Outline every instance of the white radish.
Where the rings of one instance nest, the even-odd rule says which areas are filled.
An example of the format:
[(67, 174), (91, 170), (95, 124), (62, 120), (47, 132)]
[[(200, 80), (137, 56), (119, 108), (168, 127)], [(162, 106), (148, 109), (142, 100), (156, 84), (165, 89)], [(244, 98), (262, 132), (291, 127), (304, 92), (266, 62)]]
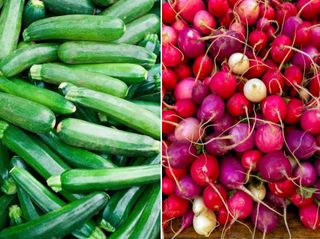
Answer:
[(248, 57), (242, 53), (234, 53), (229, 57), (228, 64), (232, 72), (236, 74), (241, 75), (245, 73), (249, 70), (250, 65)]
[(210, 210), (209, 209), (202, 212), (198, 215), (195, 215), (193, 219), (193, 227), (196, 233), (202, 236), (209, 237), (211, 233), (216, 227), (216, 217), (214, 213)]
[(192, 209), (194, 214), (197, 215), (198, 215), (204, 211), (205, 211), (209, 209), (205, 206), (203, 199), (203, 198), (198, 196), (194, 198), (193, 205)]
[(255, 103), (260, 102), (267, 97), (267, 89), (264, 83), (264, 82), (259, 79), (255, 78), (252, 78), (245, 83), (243, 90), (245, 97), (250, 101)]
[(253, 196), (253, 200), (257, 202), (261, 201), (265, 198), (266, 194), (266, 189), (265, 185), (261, 182), (260, 184), (250, 184), (248, 187)]

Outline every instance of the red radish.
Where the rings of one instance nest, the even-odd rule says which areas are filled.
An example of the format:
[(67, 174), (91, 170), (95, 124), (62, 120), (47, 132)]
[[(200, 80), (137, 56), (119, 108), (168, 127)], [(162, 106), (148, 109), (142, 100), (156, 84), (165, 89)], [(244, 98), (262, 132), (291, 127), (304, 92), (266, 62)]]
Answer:
[(175, 45), (177, 44), (178, 35), (175, 29), (169, 26), (163, 25), (162, 26), (162, 45), (166, 45), (170, 44)]
[(303, 103), (301, 100), (294, 98), (290, 98), (287, 104), (287, 114), (285, 118), (284, 119), (285, 123), (290, 124), (295, 124), (299, 122), (300, 121), (300, 117), (302, 113), (303, 107)]
[(224, 225), (231, 221), (232, 220), (232, 216), (228, 213), (228, 211), (225, 207), (221, 207), (220, 209), (219, 207), (217, 219), (219, 223), (219, 224)]
[(295, 38), (295, 34), (298, 28), (298, 27), (303, 21), (302, 19), (296, 16), (291, 16), (284, 22), (282, 34), (287, 36), (293, 39), (294, 36)]
[(259, 3), (255, 0), (241, 0), (237, 6), (236, 7), (236, 12), (240, 19), (242, 24), (251, 26), (252, 25), (256, 22), (259, 16), (259, 11), (260, 11), (259, 7)]
[(259, 172), (264, 179), (271, 182), (277, 182), (282, 181), (287, 178), (291, 176), (291, 165), (287, 157), (280, 151), (276, 152), (275, 152), (267, 154), (261, 158), (259, 165)]
[(252, 212), (253, 208), (253, 201), (251, 197), (252, 196), (250, 196), (244, 192), (240, 191), (236, 191), (228, 200), (227, 203), (229, 209), (233, 216), (237, 219), (243, 219), (249, 217)]
[(292, 194), (296, 191), (297, 187), (292, 181), (293, 180), (286, 179), (286, 180), (278, 182), (272, 182), (268, 183), (268, 186), (271, 192), (277, 196), (280, 197), (284, 198), (289, 196)]
[(208, 10), (211, 14), (212, 16), (217, 17), (223, 17), (226, 13), (227, 15), (228, 8), (229, 10), (229, 5), (227, 0), (208, 0)]
[(187, 118), (192, 116), (196, 113), (197, 109), (196, 104), (190, 99), (183, 99), (178, 101), (177, 100), (173, 108), (177, 113), (180, 116), (184, 118)]
[(186, 28), (180, 32), (178, 39), (178, 45), (179, 47), (186, 56), (190, 58), (195, 58), (205, 53), (205, 42), (200, 40), (201, 36), (201, 35), (197, 30), (190, 28)]
[(250, 79), (253, 78), (258, 78), (262, 76), (266, 69), (266, 66), (263, 64), (262, 59), (263, 58), (257, 57), (255, 58), (249, 59), (250, 66), (248, 71), (246, 72), (245, 76)]
[(250, 132), (252, 131), (251, 127), (247, 124), (243, 123), (239, 123), (229, 130), (229, 132), (231, 139), (230, 139), (232, 147), (234, 147), (234, 150), (237, 152), (244, 152), (253, 148), (254, 146), (255, 141), (254, 140), (254, 132)]
[(189, 211), (182, 216), (181, 226), (177, 232), (175, 234), (174, 239), (175, 237), (175, 236), (179, 235), (182, 231), (192, 226), (193, 222), (194, 214), (192, 210), (190, 209)]
[(299, 189), (294, 192), (294, 193), (290, 195), (290, 201), (296, 206), (300, 208), (300, 207), (304, 207), (313, 203), (314, 199), (314, 198), (313, 194), (308, 192), (302, 191), (302, 194), (300, 194), (301, 189)]
[(259, 6), (259, 14), (260, 18), (265, 18), (269, 20), (274, 20), (275, 16), (275, 11), (270, 4), (269, 4), (265, 2), (264, 3), (260, 3)]
[(295, 157), (299, 159), (306, 159), (311, 157), (317, 151), (317, 147), (315, 139), (310, 133), (299, 130), (292, 130), (286, 134), (286, 140), (288, 147)]
[(265, 124), (261, 126), (255, 131), (255, 144), (259, 150), (263, 152), (264, 153), (270, 153), (272, 152), (281, 150), (283, 146), (284, 142), (284, 140), (281, 128), (275, 125), (267, 124)]
[(299, 208), (299, 214), (300, 220), (305, 227), (311, 229), (315, 230), (320, 228), (320, 213), (319, 206), (314, 203), (311, 204), (304, 207)]
[(289, 2), (283, 2), (279, 7), (279, 8), (276, 12), (276, 19), (279, 24), (282, 25), (282, 24), (285, 20), (291, 16), (296, 16), (297, 14), (297, 9), (295, 5), (293, 3)]
[(164, 2), (163, 4), (162, 2), (162, 21), (167, 24), (171, 24), (174, 23), (176, 15), (175, 11), (173, 7), (173, 4), (168, 2)]
[(302, 165), (301, 166), (297, 166), (294, 171), (293, 175), (299, 184), (299, 185), (306, 186), (312, 186), (316, 181), (317, 176), (314, 168), (313, 165), (308, 162), (304, 162), (300, 164)]
[(184, 64), (182, 64), (173, 69), (176, 73), (179, 79), (181, 80), (183, 79), (192, 77), (192, 73), (190, 67)]
[(162, 179), (162, 193), (166, 195), (170, 195), (174, 193), (175, 191), (176, 185), (174, 181), (175, 180), (173, 180), (166, 176), (165, 175)]
[(251, 105), (249, 101), (246, 98), (243, 93), (237, 92), (229, 98), (226, 105), (228, 113), (232, 116), (245, 116), (246, 114), (246, 112), (250, 112), (251, 110)]
[(169, 165), (173, 168), (177, 169), (180, 168), (187, 168), (192, 162), (195, 158), (196, 151), (195, 147), (191, 144), (187, 142), (174, 142), (168, 147), (167, 154), (168, 160), (170, 164)]
[(206, 207), (214, 211), (218, 211), (220, 208), (224, 206), (222, 199), (225, 201), (227, 200), (227, 193), (225, 189), (219, 184), (216, 184), (212, 186), (207, 186), (203, 192), (203, 199)]
[(311, 31), (310, 26), (311, 28), (311, 23), (307, 22), (302, 22), (298, 27), (295, 34), (295, 42), (294, 40), (295, 45), (300, 46), (308, 44), (311, 39)]
[(212, 61), (209, 56), (205, 55), (201, 55), (196, 58), (194, 63), (193, 66), (193, 74), (199, 79), (203, 79), (208, 76), (210, 76), (214, 68), (214, 65)]
[(266, 18), (263, 17), (259, 19), (256, 24), (257, 30), (264, 31), (262, 32), (267, 32), (267, 30), (271, 27), (272, 27), (271, 23), (269, 22), (271, 21)]
[(183, 58), (181, 51), (179, 51), (179, 49), (171, 45), (163, 45), (162, 48), (162, 61), (165, 66), (170, 67), (174, 67), (178, 65), (182, 62)]
[(213, 93), (217, 95), (223, 99), (227, 99), (229, 98), (235, 93), (237, 84), (235, 76), (229, 73), (221, 71), (219, 71), (214, 74), (210, 82), (210, 88)]
[(273, 95), (266, 97), (263, 101), (261, 106), (262, 110), (263, 116), (265, 119), (273, 122), (278, 123), (279, 121), (284, 119), (287, 113), (287, 106), (285, 102), (280, 96)]
[(201, 194), (202, 189), (199, 185), (195, 183), (191, 177), (192, 176), (186, 175), (179, 180), (179, 187), (176, 187), (175, 191), (177, 196), (190, 200)]
[(178, 196), (174, 194), (171, 194), (168, 198), (164, 200), (164, 206), (163, 210), (169, 219), (174, 218), (180, 217), (184, 215), (188, 210), (190, 206), (190, 205), (189, 201)]
[[(234, 18), (234, 13), (232, 9), (230, 7), (227, 11), (227, 13), (223, 16), (219, 18), (219, 21), (220, 25), (224, 27), (225, 28), (229, 28), (230, 24), (231, 25)], [(241, 34), (239, 39), (243, 39), (242, 35)]]
[(188, 99), (192, 99), (192, 90), (195, 83), (195, 82), (194, 78), (188, 78), (181, 80), (176, 86), (176, 87), (174, 91), (174, 95), (176, 99), (177, 100)]
[(271, 69), (264, 74), (262, 80), (267, 88), (268, 93), (271, 94), (281, 94), (285, 83), (285, 79), (281, 73), (280, 71)]
[(267, 36), (263, 31), (255, 30), (256, 31), (252, 31), (249, 35), (248, 41), (250, 45), (254, 47), (254, 49), (258, 51), (265, 48), (268, 42), (268, 40)]
[(214, 130), (216, 134), (219, 134), (226, 131), (230, 129), (233, 123), (233, 119), (228, 113), (224, 113), (224, 115), (218, 120), (216, 120), (213, 126)]
[(206, 86), (206, 85), (199, 81), (197, 81), (194, 85), (193, 89), (192, 90), (192, 97), (193, 101), (199, 104), (201, 104), (205, 97), (206, 98), (210, 93), (209, 87)]
[(200, 10), (202, 11), (198, 11), (194, 17), (193, 22), (193, 24), (194, 28), (200, 32), (205, 35), (209, 35), (213, 30), (216, 26), (216, 22), (214, 18), (210, 13), (204, 10)]
[(176, 0), (175, 2), (176, 6), (175, 4), (176, 9), (184, 19), (190, 23), (194, 22), (193, 21), (193, 19), (196, 13), (201, 10), (205, 10), (205, 5), (202, 0)]
[(271, 211), (270, 209), (265, 206), (260, 204), (256, 204), (253, 209), (252, 211), (251, 218), (252, 223), (254, 223), (256, 228), (262, 232), (263, 232), (264, 236), (267, 233), (269, 233), (275, 230), (278, 224), (278, 217), (275, 212)]
[(241, 163), (244, 169), (251, 171), (256, 171), (258, 167), (260, 161), (263, 156), (263, 155), (260, 151), (256, 150), (249, 150), (245, 152), (244, 152), (241, 158)]
[(320, 179), (318, 179), (316, 183), (315, 182), (314, 186), (316, 190), (316, 192), (314, 194), (316, 199), (319, 200), (320, 200)]
[(290, 87), (291, 86), (300, 85), (303, 79), (303, 75), (301, 71), (297, 66), (293, 65), (286, 67), (284, 74), (285, 78), (285, 84)]
[(259, 79), (255, 78), (253, 78), (251, 79), (245, 83), (243, 90), (243, 92), (246, 98), (250, 101), (255, 103), (260, 102), (267, 97), (267, 89), (264, 83), (264, 82)]
[(229, 189), (238, 189), (242, 187), (245, 182), (246, 178), (246, 174), (240, 162), (235, 157), (231, 156), (225, 156), (221, 161), (220, 165), (220, 169), (219, 180), (222, 185)]
[(169, 179), (174, 180), (178, 180), (183, 177), (183, 176), (187, 174), (187, 169), (177, 169), (171, 168), (167, 168), (166, 167), (165, 172)]
[(191, 166), (191, 170), (190, 170), (192, 178), (196, 183), (202, 186), (205, 186), (209, 184), (207, 183), (214, 183), (217, 179), (219, 175), (219, 166), (218, 162), (216, 158), (208, 154), (200, 154), (197, 159), (195, 159)]
[[(175, 124), (179, 122), (179, 119), (175, 111), (171, 110), (166, 110), (162, 111), (162, 129), (163, 133), (164, 133), (168, 134), (174, 130), (175, 126), (174, 124)], [(172, 122), (173, 124), (171, 124)]]
[(233, 22), (235, 23), (231, 23), (230, 27), (229, 25), (229, 30), (231, 30), (236, 32), (240, 34), (241, 36), (241, 40), (245, 40), (246, 33), (246, 29), (245, 26), (244, 26), (239, 22)]
[(311, 30), (311, 39), (310, 41), (314, 47), (316, 47), (319, 51), (320, 49), (320, 41), (317, 40), (320, 38), (320, 26), (313, 26)]
[(188, 24), (183, 20), (179, 19), (177, 19), (172, 25), (173, 28), (179, 33), (183, 30), (187, 28), (188, 28)]
[(315, 68), (314, 61), (316, 62), (319, 61), (319, 53), (317, 49), (315, 47), (311, 46), (308, 46), (301, 48), (301, 52), (296, 52), (293, 57), (292, 62), (294, 65), (298, 66), (301, 70), (305, 70), (308, 71), (312, 68)]
[(219, 120), (223, 116), (225, 108), (224, 102), (223, 101), (219, 96), (211, 94), (204, 99), (197, 113), (197, 118), (202, 121), (206, 121), (204, 122), (210, 121), (214, 122), (215, 120)]
[(314, 165), (316, 172), (317, 176), (320, 177), (320, 158), (316, 159), (315, 160)]
[(174, 135), (176, 140), (179, 141), (184, 141), (197, 142), (202, 138), (203, 134), (203, 128), (202, 128), (199, 120), (195, 118), (191, 117), (187, 118), (186, 118), (179, 123), (179, 124), (175, 129)]
[(319, 97), (320, 95), (320, 73), (316, 75), (311, 79), (309, 86), (309, 90), (312, 95), (316, 97)]
[(175, 90), (174, 89), (177, 83), (178, 79), (177, 74), (172, 70), (168, 68), (164, 69), (162, 69), (162, 79), (163, 87), (167, 88), (165, 89), (169, 91)]
[(292, 43), (291, 39), (288, 36), (284, 35), (280, 35), (282, 36), (278, 36), (273, 42), (271, 47), (271, 51), (270, 51), (272, 59), (277, 63), (287, 62), (292, 58), (293, 54), (292, 50), (288, 48), (288, 46), (291, 47)]
[(297, 4), (297, 8), (300, 10), (301, 8), (302, 10), (301, 14), (304, 19), (308, 20), (312, 20), (316, 18), (320, 13), (320, 1), (318, 0), (299, 0)]
[(308, 110), (303, 113), (301, 117), (301, 128), (306, 131), (314, 135), (316, 135), (320, 134), (320, 109), (316, 108), (313, 108), (315, 109)]
[(274, 208), (285, 208), (287, 206), (287, 202), (285, 198), (282, 198), (277, 196), (270, 191), (267, 191), (266, 198), (267, 203), (271, 204)]
[(205, 148), (207, 152), (214, 156), (222, 156), (228, 153), (230, 149), (228, 146), (230, 145), (230, 141), (227, 139), (219, 139), (219, 136), (214, 134), (209, 136), (206, 139)]

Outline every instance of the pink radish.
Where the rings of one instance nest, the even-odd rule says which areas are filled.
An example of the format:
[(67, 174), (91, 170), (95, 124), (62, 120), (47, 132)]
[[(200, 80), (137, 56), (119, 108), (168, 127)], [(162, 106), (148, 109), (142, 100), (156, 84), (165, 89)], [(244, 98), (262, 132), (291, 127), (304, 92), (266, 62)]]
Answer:
[(285, 102), (280, 96), (272, 95), (265, 98), (262, 103), (262, 109), (263, 117), (267, 120), (277, 123), (285, 118), (287, 113), (287, 106)]
[(200, 40), (201, 36), (199, 32), (197, 30), (190, 28), (186, 28), (180, 32), (178, 39), (178, 45), (181, 50), (187, 57), (191, 58), (195, 58), (205, 53), (205, 42)]
[(175, 90), (174, 91), (174, 95), (176, 99), (177, 100), (188, 99), (192, 99), (192, 89), (195, 83), (195, 82), (194, 78), (188, 78), (181, 80), (176, 86)]
[(194, 182), (190, 175), (188, 175), (183, 177), (179, 180), (179, 187), (176, 187), (175, 192), (177, 196), (190, 200), (201, 194), (202, 188)]
[(248, 124), (242, 123), (240, 123), (235, 126), (229, 131), (230, 137), (231, 146), (234, 147), (235, 152), (244, 152), (253, 148), (255, 143), (254, 137), (254, 133), (253, 131)]
[(205, 5), (202, 0), (176, 0), (175, 5), (176, 3), (175, 7), (178, 13), (179, 11), (180, 13), (180, 14), (184, 19), (190, 23), (194, 22), (193, 21), (193, 19), (196, 13), (201, 10), (205, 10)]
[(272, 152), (281, 150), (283, 146), (284, 142), (284, 140), (281, 128), (275, 125), (267, 124), (265, 124), (261, 126), (255, 131), (255, 144), (259, 150), (263, 152), (264, 153), (270, 153)]
[(211, 94), (204, 99), (197, 113), (197, 118), (203, 122), (211, 121), (214, 122), (215, 120), (219, 120), (223, 116), (225, 108), (224, 102), (223, 101), (219, 96)]
[(213, 16), (208, 12), (204, 10), (200, 10), (202, 11), (198, 11), (195, 15), (193, 21), (194, 28), (200, 32), (205, 35), (209, 35), (213, 30), (216, 26), (216, 22)]
[(303, 113), (301, 117), (301, 128), (306, 131), (314, 135), (316, 135), (320, 134), (320, 110), (317, 108), (313, 108), (315, 109), (308, 110)]
[(213, 93), (217, 95), (223, 99), (227, 99), (229, 98), (235, 93), (237, 84), (235, 76), (229, 73), (221, 71), (217, 71), (213, 76), (210, 82), (210, 88)]
[(203, 134), (203, 128), (202, 128), (199, 120), (195, 118), (191, 117), (190, 117), (181, 121), (177, 127), (175, 128), (174, 135), (176, 140), (179, 141), (184, 141), (197, 142), (202, 138)]

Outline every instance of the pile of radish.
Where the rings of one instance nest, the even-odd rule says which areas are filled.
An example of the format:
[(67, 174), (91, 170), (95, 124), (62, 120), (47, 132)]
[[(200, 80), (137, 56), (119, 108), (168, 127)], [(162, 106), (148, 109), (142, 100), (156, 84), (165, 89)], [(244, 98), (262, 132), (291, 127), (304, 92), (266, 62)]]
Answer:
[(176, 0), (163, 2), (162, 53), (163, 111), (162, 115), (163, 147), (163, 228), (165, 232), (170, 231), (172, 222), (177, 219), (181, 224), (180, 230), (175, 232), (175, 236), (179, 234), (186, 228), (193, 226), (195, 232), (202, 236), (209, 236), (218, 226), (223, 228), (221, 237), (225, 237), (227, 232), (234, 223), (241, 223), (253, 235), (258, 230), (265, 235), (275, 230), (280, 223), (285, 226), (289, 237), (291, 237), (290, 224), (287, 220), (287, 210), (297, 211), (297, 217), (306, 228), (320, 231), (320, 68), (320, 0), (299, 0), (295, 1), (273, 0)]

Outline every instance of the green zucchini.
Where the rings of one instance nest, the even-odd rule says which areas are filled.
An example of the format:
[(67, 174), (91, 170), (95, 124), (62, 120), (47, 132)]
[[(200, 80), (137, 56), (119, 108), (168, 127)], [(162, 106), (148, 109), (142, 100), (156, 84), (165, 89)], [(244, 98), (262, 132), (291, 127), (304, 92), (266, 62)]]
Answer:
[(92, 0), (93, 2), (94, 3), (98, 5), (99, 6), (105, 6), (103, 7), (109, 6), (113, 4), (119, 0)]
[(16, 193), (16, 186), (9, 174), (10, 167), (10, 159), (9, 152), (6, 146), (5, 147), (1, 141), (0, 144), (0, 184), (2, 192), (3, 192), (6, 194), (11, 195)]
[(149, 34), (138, 44), (143, 47), (144, 47), (149, 51), (155, 53), (157, 55), (159, 55), (160, 49), (160, 43), (159, 38), (157, 34)]
[(22, 212), (21, 208), (17, 205), (16, 204), (9, 207), (9, 214), (8, 212), (9, 218), (10, 226), (22, 224), (23, 223)]
[(4, 0), (0, 0), (0, 9), (1, 9), (4, 3)]
[(92, 15), (95, 13), (95, 9), (93, 4), (92, 4), (91, 0), (43, 0), (47, 9), (58, 15), (77, 14), (85, 14)]
[(58, 124), (57, 133), (60, 139), (66, 143), (74, 146), (102, 152), (108, 152), (112, 154), (117, 154), (129, 156), (140, 156), (149, 157), (158, 154), (160, 150), (160, 142), (148, 136), (123, 131), (111, 128), (90, 123), (85, 121), (70, 118), (64, 120)]
[(144, 15), (149, 12), (152, 8), (154, 4), (154, 0), (133, 0), (135, 1), (129, 0), (119, 0), (114, 4), (110, 7), (103, 11), (101, 14), (104, 15), (112, 17), (116, 17), (121, 19), (126, 23), (128, 23)]
[(73, 64), (103, 63), (132, 63), (139, 64), (147, 69), (149, 69), (154, 65), (156, 61), (156, 55), (153, 53), (148, 51), (144, 48), (139, 46), (123, 44), (117, 44), (97, 42), (90, 42), (80, 41), (78, 42), (67, 42), (62, 44), (59, 48), (58, 52), (58, 56), (64, 63)]
[(5, 93), (0, 93), (0, 118), (1, 118), (9, 122), (27, 130), (38, 133), (50, 131), (54, 127), (56, 122), (54, 113), (46, 107), (38, 103), (36, 103), (26, 99)]
[(157, 221), (151, 230), (152, 230), (149, 238), (152, 239), (160, 239), (161, 237), (161, 231), (160, 233), (161, 225), (161, 214), (159, 213)]
[(21, 239), (30, 238), (35, 239), (52, 238), (61, 237), (65, 236), (76, 229), (81, 225), (88, 220), (93, 216), (104, 206), (107, 201), (108, 197), (105, 193), (95, 193), (90, 195), (66, 205), (58, 209), (48, 213), (32, 221), (16, 226), (8, 228), (0, 232), (0, 239)]
[(143, 81), (147, 78), (148, 72), (148, 71), (141, 66), (136, 64), (126, 63), (107, 63), (103, 64), (90, 64), (70, 65), (69, 67), (82, 70), (99, 73), (119, 79), (129, 84), (135, 84)]
[(73, 115), (73, 117), (87, 121), (92, 123), (99, 124), (100, 124), (100, 122), (98, 114), (91, 109), (83, 107), (79, 105), (77, 105), (77, 110)]
[(145, 95), (137, 96), (134, 97), (133, 100), (147, 101), (156, 102), (160, 103), (161, 97), (161, 96), (160, 92), (156, 92), (154, 93), (150, 93)]
[(127, 126), (138, 131), (139, 132), (148, 135), (157, 139), (159, 139), (161, 134), (160, 131), (160, 122), (159, 117), (147, 110), (129, 101), (110, 95), (94, 91), (84, 88), (77, 87), (66, 83), (62, 83), (60, 87), (65, 95), (65, 98), (80, 105), (91, 108), (97, 111), (105, 113), (106, 115)]
[[(44, 186), (27, 171), (24, 168), (14, 167), (11, 171), (12, 176), (20, 187), (24, 189), (29, 195), (39, 206), (46, 213), (62, 207), (67, 204)], [(83, 238), (84, 235), (90, 238), (105, 238), (102, 232), (98, 229), (94, 230), (95, 226), (92, 222), (88, 222), (72, 233), (75, 237), (79, 238)], [(91, 231), (94, 234), (90, 234)]]
[[(161, 184), (157, 183), (149, 186), (145, 191), (145, 192), (140, 198), (130, 214), (128, 218), (109, 238), (110, 239), (128, 239), (134, 230), (135, 226), (144, 215), (143, 214), (144, 210), (149, 207), (153, 207), (154, 204), (158, 202), (160, 206), (160, 203), (159, 198), (161, 197), (160, 190), (160, 185)], [(147, 229), (151, 230), (150, 228)]]
[(148, 14), (137, 19), (128, 24), (127, 27), (126, 31), (122, 37), (114, 41), (114, 43), (119, 43), (136, 44), (143, 40), (148, 34), (157, 33), (160, 31), (160, 20), (158, 16), (154, 14)]
[(40, 19), (42, 19), (46, 17), (46, 12), (44, 4), (41, 0), (29, 0), (25, 6), (24, 8), (23, 15), (23, 26), (26, 27), (27, 27), (32, 23)]
[(128, 163), (129, 159), (127, 156), (119, 155), (114, 155), (114, 157), (112, 159), (115, 164), (120, 167), (122, 167), (126, 165)]
[(17, 49), (21, 49), (22, 48), (31, 46), (37, 44), (34, 42), (26, 42), (22, 41), (18, 43)]
[(59, 45), (51, 43), (44, 43), (40, 44), (33, 44), (29, 46), (18, 49), (13, 52), (1, 61), (0, 67), (0, 71), (7, 77), (12, 77), (30, 68), (32, 65), (37, 64), (49, 62), (58, 60), (57, 52)]
[(68, 145), (61, 141), (57, 135), (52, 132), (47, 133), (39, 135), (42, 140), (54, 150), (63, 158), (64, 158), (66, 162), (72, 166), (79, 168), (87, 168), (91, 169), (106, 168), (113, 168), (117, 166), (110, 161), (96, 154), (86, 150)]
[(117, 79), (98, 73), (90, 72), (82, 70), (69, 68), (70, 67), (55, 63), (46, 63), (48, 64), (37, 65), (33, 65), (30, 70), (30, 74), (33, 80), (42, 80), (54, 84), (59, 84), (63, 82), (68, 82), (80, 86), (110, 94), (119, 97), (126, 97), (128, 89), (127, 85), (123, 82)]
[(112, 18), (104, 16), (75, 15), (67, 15), (65, 16), (60, 16), (47, 18), (39, 20), (33, 23), (27, 28), (23, 31), (23, 37), (24, 41), (55, 40), (72, 40), (79, 41), (77, 40), (92, 41), (102, 41), (106, 42), (115, 40), (119, 38), (124, 34), (125, 28), (123, 21), (117, 18)]
[(57, 176), (50, 177), (47, 181), (48, 185), (55, 191), (61, 191), (61, 189), (66, 190), (72, 192), (89, 192), (95, 190), (117, 190), (134, 186), (147, 184), (157, 182), (160, 178), (160, 164), (156, 165), (138, 166), (123, 167), (119, 168), (101, 169), (73, 169), (65, 171), (61, 175)]
[(0, 90), (13, 95), (21, 97), (26, 99), (43, 105), (47, 107), (53, 111), (58, 114), (71, 114), (76, 111), (75, 105), (56, 92), (40, 87), (31, 84), (19, 79), (9, 80), (4, 77), (0, 77)]
[(24, 0), (9, 0), (4, 2), (4, 6), (1, 12), (0, 21), (0, 61), (7, 56), (17, 48), (18, 41), (20, 33), (22, 21), (22, 16), (24, 4)]
[(159, 117), (160, 117), (160, 115), (161, 111), (158, 103), (146, 101), (133, 100), (129, 100), (133, 103), (153, 113)]
[(26, 221), (30, 221), (35, 219), (39, 217), (40, 216), (31, 199), (27, 193), (22, 188), (18, 187), (17, 188), (17, 193), (18, 197), (22, 212), (22, 215), (25, 220)]
[(8, 209), (9, 207), (13, 202), (15, 198), (15, 196), (11, 195), (5, 195), (7, 194), (0, 196), (0, 206), (1, 204), (0, 211), (0, 230), (4, 228), (8, 222)]

